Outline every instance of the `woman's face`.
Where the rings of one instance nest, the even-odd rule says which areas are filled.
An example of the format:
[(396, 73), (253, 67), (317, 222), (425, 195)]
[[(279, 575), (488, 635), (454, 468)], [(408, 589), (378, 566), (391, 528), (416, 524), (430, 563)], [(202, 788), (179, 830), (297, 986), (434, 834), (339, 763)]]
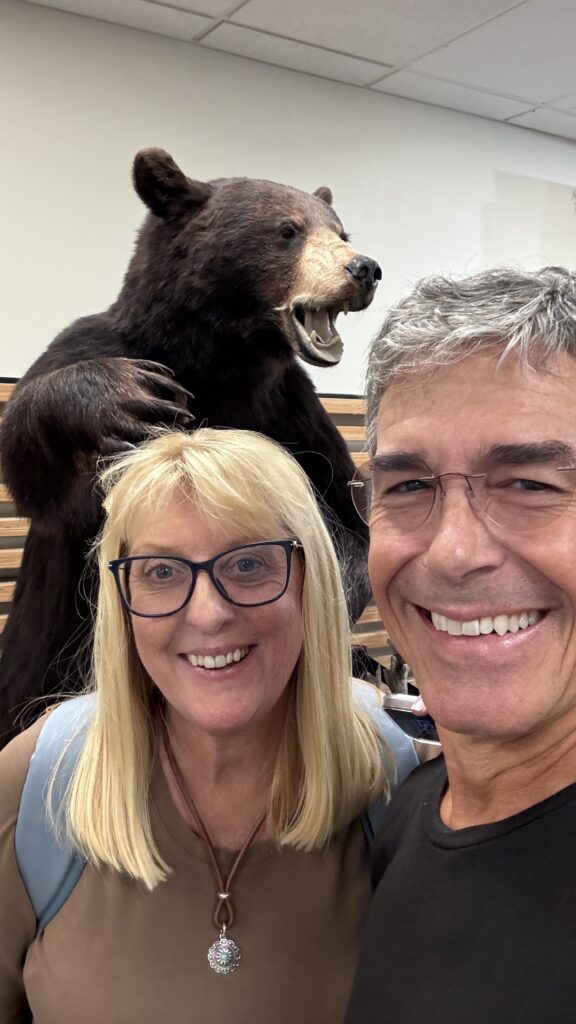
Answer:
[[(131, 616), (134, 639), (143, 666), (166, 700), (171, 714), (206, 733), (224, 736), (270, 725), (284, 717), (286, 689), (302, 649), (303, 631), (301, 604), (302, 568), (297, 554), (293, 554), (290, 581), (284, 595), (273, 603), (257, 607), (239, 607), (228, 602), (216, 590), (206, 572), (199, 572), (190, 602), (176, 614), (157, 619)], [(136, 523), (128, 554), (133, 555), (159, 554), (181, 556), (196, 562), (206, 560), (235, 545), (263, 539), (256, 534), (248, 539), (223, 523), (209, 522), (200, 514), (194, 500), (183, 498), (169, 503), (160, 510), (156, 518)], [(222, 667), (199, 665), (197, 661), (229, 655), (238, 658)], [(276, 539), (288, 539), (280, 534)]]

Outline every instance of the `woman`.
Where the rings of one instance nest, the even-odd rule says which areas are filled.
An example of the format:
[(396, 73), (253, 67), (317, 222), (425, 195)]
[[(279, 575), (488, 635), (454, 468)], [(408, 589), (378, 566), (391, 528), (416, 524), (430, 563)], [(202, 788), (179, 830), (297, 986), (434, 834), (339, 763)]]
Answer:
[[(66, 845), (79, 853), (87, 864), (60, 910), (36, 935), (36, 919), (14, 858), (14, 829), (27, 770), (43, 721), (17, 738), (0, 754), (0, 1018), (4, 1024), (34, 1019), (35, 1024), (133, 1024), (233, 1022), (237, 1024), (338, 1024), (344, 1016), (369, 889), (367, 847), (359, 816), (388, 789), (381, 735), (350, 689), (347, 616), (338, 567), (307, 478), (284, 450), (253, 432), (204, 430), (166, 433), (120, 459), (102, 475), (107, 517), (98, 546), (101, 583), (96, 617), (92, 699), (80, 698), (89, 709), (64, 799), (60, 802), (58, 773), (70, 752), (61, 737), (54, 777), (42, 794)], [(53, 712), (52, 727), (74, 704)]]

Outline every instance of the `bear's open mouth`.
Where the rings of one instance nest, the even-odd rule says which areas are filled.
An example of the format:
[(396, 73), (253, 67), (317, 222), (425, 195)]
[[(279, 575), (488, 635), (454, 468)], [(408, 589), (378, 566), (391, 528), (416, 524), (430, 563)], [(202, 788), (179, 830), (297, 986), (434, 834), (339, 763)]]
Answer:
[(320, 308), (298, 304), (291, 311), (291, 318), (296, 329), (296, 335), (300, 354), (303, 359), (315, 365), (333, 365), (339, 362), (343, 353), (343, 344), (335, 326), (335, 321), (339, 312), (348, 310), (345, 305), (332, 307)]

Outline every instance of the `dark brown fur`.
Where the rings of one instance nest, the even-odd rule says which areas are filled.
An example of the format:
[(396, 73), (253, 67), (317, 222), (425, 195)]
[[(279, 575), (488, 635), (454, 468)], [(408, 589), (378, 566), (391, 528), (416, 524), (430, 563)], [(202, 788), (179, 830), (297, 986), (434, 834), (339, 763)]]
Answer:
[[(343, 566), (352, 618), (360, 614), (368, 595), (365, 569), (366, 531), (352, 509), (347, 484), (354, 469), (339, 433), (323, 410), (310, 380), (294, 356), (302, 342), (290, 313), (291, 289), (310, 238), (326, 229), (342, 237), (342, 225), (329, 204), (329, 189), (312, 196), (280, 184), (248, 179), (222, 179), (207, 183), (188, 180), (168, 155), (156, 150), (137, 155), (134, 172), (135, 187), (151, 211), (143, 226), (118, 299), (106, 312), (81, 318), (61, 333), (22, 378), (6, 411), (0, 437), (4, 475), (21, 514), (33, 518), (13, 607), (5, 635), (0, 696), (0, 744), (13, 730), (14, 712), (39, 695), (81, 681), (77, 658), (79, 642), (89, 632), (89, 611), (78, 586), (86, 552), (101, 523), (100, 503), (93, 484), (97, 455), (142, 440), (150, 423), (189, 424), (194, 413), (194, 423), (254, 429), (273, 437), (294, 453), (327, 503), (328, 519)], [(348, 301), (351, 308), (361, 308), (369, 302), (379, 273), (367, 284), (356, 276), (357, 255), (346, 245), (341, 251), (354, 269), (342, 265), (340, 293), (331, 282), (325, 305)]]

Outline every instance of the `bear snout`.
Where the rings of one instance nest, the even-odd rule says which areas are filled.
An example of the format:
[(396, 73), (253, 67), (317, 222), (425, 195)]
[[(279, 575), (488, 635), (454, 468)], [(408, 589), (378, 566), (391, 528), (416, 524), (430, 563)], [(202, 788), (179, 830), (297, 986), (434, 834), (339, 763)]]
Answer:
[(377, 282), (382, 279), (382, 272), (378, 263), (374, 260), (368, 257), (361, 255), (357, 255), (351, 259), (345, 269), (355, 281), (368, 291), (373, 290), (376, 286)]

